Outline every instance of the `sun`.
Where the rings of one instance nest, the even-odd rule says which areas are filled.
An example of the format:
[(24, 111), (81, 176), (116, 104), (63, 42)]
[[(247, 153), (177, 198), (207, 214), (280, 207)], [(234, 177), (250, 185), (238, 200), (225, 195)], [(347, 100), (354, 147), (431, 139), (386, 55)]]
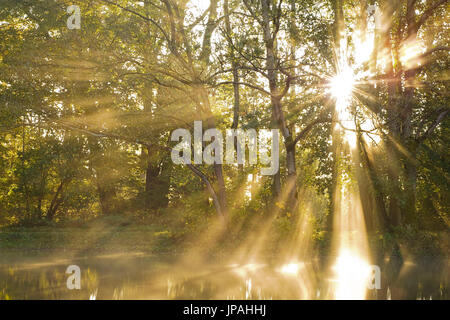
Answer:
[(330, 90), (333, 97), (339, 102), (348, 101), (352, 95), (353, 90), (355, 82), (354, 74), (352, 69), (348, 66), (346, 66), (336, 75), (331, 79), (330, 84)]
[(356, 148), (357, 142), (356, 129), (350, 106), (351, 106), (353, 95), (353, 91), (355, 87), (356, 77), (352, 68), (345, 63), (343, 67), (339, 68), (341, 71), (330, 80), (330, 92), (335, 101), (335, 107), (340, 126), (344, 129), (344, 138), (352, 149)]

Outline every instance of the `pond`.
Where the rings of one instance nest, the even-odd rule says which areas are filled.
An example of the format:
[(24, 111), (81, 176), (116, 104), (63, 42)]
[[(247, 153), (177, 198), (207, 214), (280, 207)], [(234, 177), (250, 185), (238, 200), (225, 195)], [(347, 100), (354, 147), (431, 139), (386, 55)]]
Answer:
[[(329, 299), (332, 295), (331, 290), (336, 279), (321, 272), (318, 261), (300, 262), (281, 265), (276, 262), (259, 263), (191, 262), (172, 256), (156, 256), (144, 254), (114, 254), (89, 257), (75, 257), (69, 254), (62, 253), (43, 256), (42, 252), (34, 253), (7, 252), (0, 255), (0, 299), (259, 299)], [(417, 262), (406, 262), (393, 281), (384, 276), (388, 267), (381, 268), (382, 273), (381, 288), (367, 289), (367, 299), (448, 299), (448, 261), (437, 262), (429, 258), (425, 258)], [(71, 274), (66, 273), (67, 267), (73, 265), (78, 266), (80, 271), (80, 289), (69, 289), (67, 282)]]

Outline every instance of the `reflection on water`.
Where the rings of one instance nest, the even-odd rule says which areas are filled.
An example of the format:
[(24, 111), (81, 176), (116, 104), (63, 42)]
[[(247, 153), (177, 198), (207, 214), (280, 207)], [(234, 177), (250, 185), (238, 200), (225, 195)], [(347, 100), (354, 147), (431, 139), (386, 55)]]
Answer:
[[(329, 279), (320, 272), (319, 263), (313, 262), (288, 263), (284, 265), (256, 263), (240, 264), (182, 264), (177, 262), (175, 258), (165, 258), (142, 255), (117, 255), (70, 259), (60, 258), (56, 259), (9, 254), (0, 256), (0, 299), (322, 299), (328, 297)], [(448, 299), (448, 262), (438, 264), (427, 258), (415, 263), (406, 263), (399, 276), (392, 283), (388, 283), (384, 277), (382, 290), (369, 290), (367, 297), (373, 299), (389, 298), (395, 291), (398, 298)], [(68, 266), (74, 264), (81, 268), (81, 290), (67, 290), (66, 282), (69, 275), (65, 273)]]

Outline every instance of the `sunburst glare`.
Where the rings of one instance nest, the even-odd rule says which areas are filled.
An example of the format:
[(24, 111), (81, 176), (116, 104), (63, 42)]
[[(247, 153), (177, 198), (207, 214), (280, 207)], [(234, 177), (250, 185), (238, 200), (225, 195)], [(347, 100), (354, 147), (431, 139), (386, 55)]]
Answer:
[(335, 100), (335, 106), (337, 114), (337, 118), (341, 127), (344, 129), (344, 137), (352, 149), (356, 147), (356, 137), (355, 126), (350, 108), (351, 105), (353, 92), (356, 80), (354, 72), (352, 68), (346, 64), (345, 65), (337, 75), (332, 78), (330, 82), (330, 91)]
[(352, 94), (353, 89), (355, 80), (353, 70), (349, 66), (345, 66), (336, 76), (331, 79), (330, 85), (331, 93), (338, 103), (348, 102)]
[(360, 299), (364, 299), (366, 294), (367, 284), (371, 275), (371, 269), (367, 261), (363, 259), (349, 250), (343, 250), (339, 256), (336, 263), (333, 267), (333, 269), (336, 273), (337, 277), (334, 281), (336, 282), (335, 298), (339, 300)]

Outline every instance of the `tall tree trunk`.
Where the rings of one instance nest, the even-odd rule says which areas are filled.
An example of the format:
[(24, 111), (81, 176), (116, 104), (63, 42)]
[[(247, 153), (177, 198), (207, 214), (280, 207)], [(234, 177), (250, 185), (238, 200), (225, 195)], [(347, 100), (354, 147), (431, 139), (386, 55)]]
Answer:
[(203, 38), (202, 51), (199, 59), (207, 64), (209, 61), (211, 53), (211, 38), (213, 33), (217, 26), (217, 18), (218, 0), (211, 0), (210, 3), (208, 20)]
[[(412, 135), (412, 116), (414, 104), (414, 84), (417, 73), (416, 69), (411, 69), (404, 72), (405, 89), (404, 90), (404, 100), (401, 120), (402, 122), (402, 144), (406, 147), (409, 152), (409, 156), (404, 158), (405, 200), (404, 212), (405, 218), (405, 222), (413, 222), (415, 217), (416, 209), (415, 211), (417, 169), (416, 166), (416, 144)], [(406, 25), (407, 32), (406, 37), (406, 42), (413, 42), (417, 41), (416, 16), (414, 6), (416, 1), (412, 0), (407, 0)]]
[[(212, 190), (207, 186), (212, 196), (214, 201), (218, 201), (216, 208), (224, 219), (226, 221), (228, 214), (228, 209), (225, 183), (222, 164), (214, 163), (214, 171), (216, 179), (216, 188), (212, 188)], [(217, 10), (218, 0), (211, 0), (209, 11), (208, 21), (203, 38), (202, 49), (200, 59), (206, 66), (209, 62), (211, 51), (211, 38), (213, 33), (217, 26)], [(206, 119), (206, 125), (208, 129), (216, 128), (216, 124), (214, 116), (212, 112), (207, 88), (201, 88), (200, 93), (200, 100), (202, 103), (201, 109)], [(217, 195), (217, 200), (214, 199)]]
[[(397, 150), (400, 139), (400, 125), (398, 117), (398, 81), (398, 77), (393, 65), (397, 65), (397, 60), (398, 54), (394, 54), (398, 49), (397, 44), (392, 44), (391, 35), (392, 25), (389, 25), (382, 34), (382, 42), (387, 53), (386, 55), (387, 77), (387, 113), (389, 134), (387, 135), (386, 147), (388, 159), (388, 170), (387, 174), (389, 190), (389, 202), (388, 207), (389, 221), (392, 226), (397, 226), (401, 225), (402, 219), (400, 207), (400, 196), (401, 194), (399, 176), (399, 155)], [(394, 10), (392, 3), (386, 2), (383, 8), (383, 15), (385, 22), (392, 24), (394, 19), (392, 17)]]
[[(225, 27), (229, 37), (230, 46), (229, 50), (231, 62), (233, 79), (233, 120), (231, 128), (236, 130), (239, 126), (240, 116), (240, 99), (239, 70), (238, 65), (236, 61), (235, 51), (232, 36), (232, 30), (230, 21), (229, 4), (229, 0), (224, 0), (224, 13)], [(245, 176), (243, 172), (244, 165), (239, 163), (238, 168), (238, 187), (244, 182)], [(234, 143), (235, 152), (237, 152), (238, 144), (238, 140), (236, 136)]]
[[(281, 95), (281, 91), (278, 85), (278, 77), (276, 55), (275, 40), (276, 34), (272, 34), (270, 13), (270, 9), (271, 0), (262, 0), (263, 31), (266, 50), (266, 66), (271, 97), (272, 111), (272, 119), (275, 123), (274, 124), (281, 132), (283, 136), (286, 153), (287, 179), (285, 192), (288, 211), (295, 211), (297, 204), (297, 177), (295, 161), (295, 144), (289, 128), (287, 126), (282, 108)], [(275, 196), (279, 196), (281, 191), (280, 173), (278, 169), (278, 173), (274, 177), (274, 186)]]
[[(231, 43), (229, 51), (230, 51), (230, 56), (232, 68), (233, 82), (233, 92), (234, 96), (233, 105), (233, 118), (232, 129), (237, 129), (239, 124), (240, 106), (239, 77), (239, 73), (238, 66), (236, 62), (234, 47), (232, 43)], [(226, 31), (230, 37), (230, 42), (232, 42), (231, 34), (232, 36), (232, 31), (229, 14), (229, 0), (224, 0), (224, 5), (225, 25)]]
[[(225, 182), (223, 172), (223, 165), (215, 162), (214, 167), (214, 171), (216, 179), (214, 189), (217, 195), (218, 200), (220, 205), (221, 215), (226, 219), (228, 215), (228, 208), (226, 190)], [(216, 124), (215, 122), (214, 115), (210, 112), (210, 108), (208, 96), (205, 93), (205, 104), (207, 107), (206, 111), (207, 117), (206, 124), (208, 129), (216, 128)]]
[[(338, 192), (338, 184), (340, 173), (339, 157), (342, 146), (341, 129), (339, 125), (338, 113), (334, 107), (332, 111), (331, 133), (332, 137), (331, 147), (332, 161), (332, 171), (331, 186), (329, 191), (330, 201), (330, 208), (327, 220), (326, 226), (329, 231), (333, 231), (333, 225), (334, 215), (340, 204), (340, 192)], [(344, 22), (342, 0), (333, 0), (333, 9), (334, 15), (333, 34), (336, 58), (335, 56), (335, 61), (339, 61), (341, 52), (341, 40), (344, 29)], [(335, 73), (339, 72), (337, 64), (335, 67)]]

